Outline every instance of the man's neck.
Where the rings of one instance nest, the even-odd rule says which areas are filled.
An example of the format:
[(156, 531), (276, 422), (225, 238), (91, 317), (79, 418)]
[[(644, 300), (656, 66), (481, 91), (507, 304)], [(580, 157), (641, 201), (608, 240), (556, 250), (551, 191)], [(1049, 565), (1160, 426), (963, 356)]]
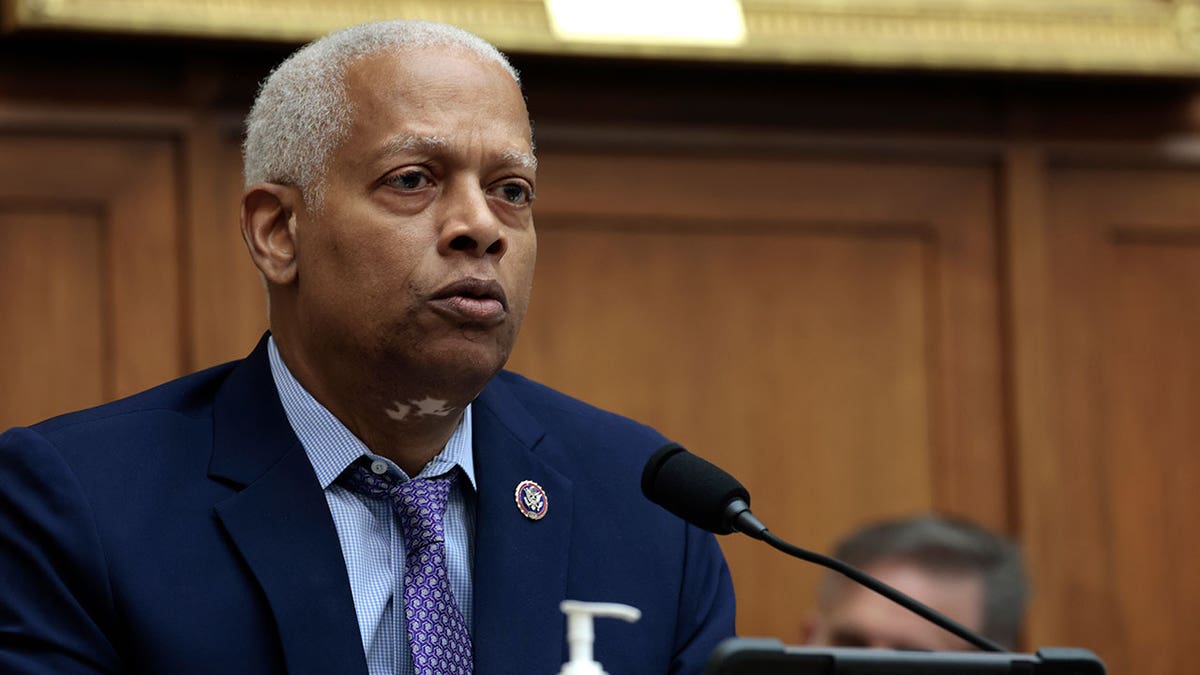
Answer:
[(347, 367), (322, 369), (283, 341), (276, 339), (276, 346), (283, 361), (292, 375), (316, 401), (322, 405), (373, 452), (394, 461), (408, 476), (416, 476), (445, 446), (462, 420), (464, 410), (479, 391), (473, 387), (458, 395), (447, 382), (436, 388), (410, 386), (421, 378), (411, 378), (409, 382), (388, 384), (388, 380), (404, 379), (381, 377), (378, 370), (373, 370), (374, 378), (359, 377)]
[(435, 419), (427, 418), (395, 422), (389, 418), (382, 424), (372, 423), (376, 420), (363, 420), (357, 423), (351, 422), (334, 412), (345, 425), (373, 452), (392, 460), (410, 477), (416, 476), (444, 448), (462, 419), (464, 408), (455, 407), (450, 413)]

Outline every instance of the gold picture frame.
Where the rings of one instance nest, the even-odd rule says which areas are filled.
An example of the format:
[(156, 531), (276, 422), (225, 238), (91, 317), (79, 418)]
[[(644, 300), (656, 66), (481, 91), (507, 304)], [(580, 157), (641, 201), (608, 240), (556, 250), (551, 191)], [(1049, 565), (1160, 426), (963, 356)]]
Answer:
[(1200, 76), (1200, 0), (741, 0), (747, 36), (741, 44), (729, 46), (571, 41), (556, 37), (543, 0), (2, 0), (4, 30), (61, 30), (212, 37), (300, 43), (342, 26), (383, 18), (420, 18), (452, 23), (483, 36), (507, 51), (524, 53), (688, 59), (819, 65), (1173, 76)]

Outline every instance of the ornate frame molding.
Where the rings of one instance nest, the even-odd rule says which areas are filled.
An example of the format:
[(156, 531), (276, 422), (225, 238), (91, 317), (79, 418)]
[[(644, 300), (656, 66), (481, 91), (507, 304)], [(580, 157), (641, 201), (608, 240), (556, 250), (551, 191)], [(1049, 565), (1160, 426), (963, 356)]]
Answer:
[(1174, 76), (1200, 76), (1200, 0), (742, 0), (748, 38), (735, 47), (569, 42), (555, 36), (542, 0), (0, 0), (5, 30), (64, 30), (251, 39), (300, 43), (345, 25), (382, 18), (423, 18), (456, 24), (481, 35), (509, 52), (851, 66)]

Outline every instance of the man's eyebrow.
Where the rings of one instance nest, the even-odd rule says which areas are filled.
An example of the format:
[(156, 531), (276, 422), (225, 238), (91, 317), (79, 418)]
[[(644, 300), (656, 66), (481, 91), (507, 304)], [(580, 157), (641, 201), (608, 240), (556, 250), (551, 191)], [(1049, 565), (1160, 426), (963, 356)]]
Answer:
[(376, 161), (388, 157), (413, 151), (427, 153), (445, 148), (448, 144), (448, 139), (440, 136), (401, 135), (388, 139), (378, 150), (371, 155), (371, 161)]
[[(378, 161), (393, 156), (413, 152), (431, 154), (435, 152), (444, 150), (450, 143), (446, 137), (438, 136), (420, 136), (407, 134), (389, 139), (375, 152), (370, 156), (370, 162)], [(523, 151), (510, 149), (500, 153), (500, 160), (507, 164), (514, 164), (530, 170), (536, 170), (538, 163), (536, 158), (532, 153)]]
[(506, 163), (516, 164), (524, 168), (531, 170), (536, 170), (538, 165), (537, 158), (532, 153), (513, 150), (509, 150), (502, 153), (501, 158)]

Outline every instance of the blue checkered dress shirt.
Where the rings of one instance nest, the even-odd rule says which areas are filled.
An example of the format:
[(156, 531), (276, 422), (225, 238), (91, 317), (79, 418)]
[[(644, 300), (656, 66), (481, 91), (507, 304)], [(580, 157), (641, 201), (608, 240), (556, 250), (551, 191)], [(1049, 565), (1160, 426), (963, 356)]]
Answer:
[[(408, 646), (402, 589), (405, 570), (405, 548), (399, 522), (388, 501), (355, 493), (334, 482), (341, 473), (360, 456), (387, 463), (388, 471), (406, 481), (409, 477), (391, 461), (373, 453), (329, 411), (319, 403), (296, 380), (283, 361), (272, 338), (267, 340), (272, 375), (288, 420), (302, 444), (325, 493), (342, 548), (370, 675), (410, 675), (414, 673)], [(439, 476), (458, 466), (465, 475), (452, 486), (445, 516), (445, 541), (449, 576), (454, 596), (469, 628), (472, 622), (472, 584), (471, 573), (474, 551), (476, 483), (473, 469), (471, 406), (467, 407), (459, 424), (445, 448), (421, 470), (417, 477)]]

